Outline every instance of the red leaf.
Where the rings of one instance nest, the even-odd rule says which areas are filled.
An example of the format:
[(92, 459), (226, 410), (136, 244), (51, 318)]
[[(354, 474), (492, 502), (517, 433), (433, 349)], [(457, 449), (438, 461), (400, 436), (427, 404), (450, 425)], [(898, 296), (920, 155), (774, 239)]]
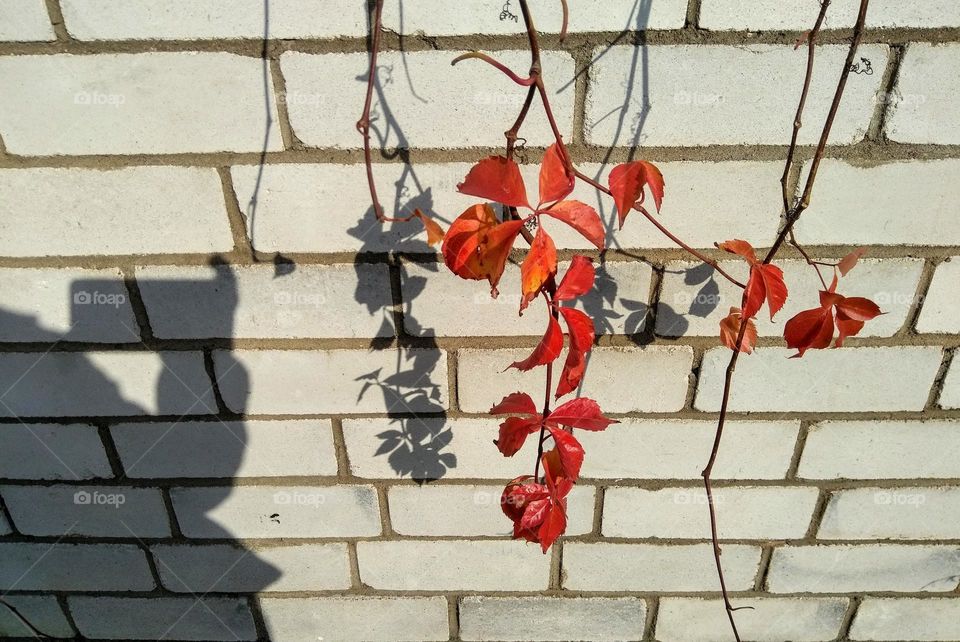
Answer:
[(752, 265), (759, 263), (754, 250), (751, 244), (744, 240), (734, 239), (717, 244), (718, 248), (740, 256), (746, 260)]
[(549, 489), (545, 486), (534, 481), (532, 476), (527, 475), (516, 478), (506, 485), (501, 497), (501, 508), (505, 515), (515, 523), (515, 537), (518, 537), (517, 528), (527, 507), (530, 502), (541, 500), (549, 497)]
[(558, 407), (549, 415), (544, 423), (548, 425), (559, 425), (593, 431), (602, 431), (611, 424), (620, 422), (605, 417), (596, 401), (585, 397), (581, 397), (567, 402)]
[(567, 324), (570, 341), (570, 349), (582, 352), (586, 352), (592, 349), (595, 336), (595, 327), (593, 321), (588, 315), (581, 311), (573, 308), (565, 307), (558, 307), (560, 312)]
[(508, 395), (503, 398), (500, 403), (492, 407), (489, 412), (492, 415), (517, 414), (538, 414), (536, 404), (527, 393), (520, 392), (516, 392)]
[(555, 395), (557, 399), (577, 389), (585, 373), (586, 363), (585, 352), (569, 349), (567, 355)]
[(575, 481), (579, 476), (584, 456), (584, 450), (576, 438), (570, 433), (555, 427), (549, 426), (548, 429), (553, 437), (556, 445), (555, 450), (559, 458), (562, 471), (562, 476)]
[(541, 214), (549, 215), (565, 223), (573, 228), (600, 250), (605, 249), (605, 232), (601, 218), (595, 209), (584, 203), (574, 200), (560, 201), (548, 209), (542, 210)]
[(500, 424), (499, 436), (495, 443), (502, 454), (508, 457), (513, 456), (523, 445), (527, 436), (539, 430), (541, 423), (539, 415), (533, 418), (510, 417)]
[(575, 255), (558, 287), (553, 300), (557, 302), (570, 300), (583, 295), (590, 291), (594, 284), (596, 271), (591, 258), (580, 255)]
[(528, 503), (519, 524), (520, 528), (525, 530), (538, 528), (543, 522), (552, 505), (549, 497), (532, 501)]
[(432, 246), (443, 241), (444, 237), (444, 232), (440, 225), (426, 215), (419, 209), (415, 209), (414, 216), (420, 219), (427, 233), (427, 238), (428, 246)]
[(567, 521), (564, 502), (551, 503), (549, 511), (544, 520), (538, 532), (538, 536), (541, 546), (542, 552), (546, 553), (549, 548), (556, 540), (561, 535), (565, 532)]
[(539, 177), (539, 202), (541, 206), (545, 203), (549, 203), (561, 200), (571, 193), (574, 187), (574, 176), (568, 169), (558, 145), (554, 143), (545, 152), (541, 165)]
[(785, 326), (784, 335), (788, 347), (798, 349), (797, 357), (802, 357), (806, 349), (822, 349), (828, 347), (833, 336), (834, 324), (832, 308), (826, 308), (821, 307), (800, 312), (788, 321)]
[(846, 297), (836, 303), (837, 312), (852, 320), (861, 321), (868, 321), (882, 314), (880, 308), (872, 301), (868, 299), (860, 297)]
[(664, 190), (664, 180), (658, 168), (648, 161), (635, 161), (616, 166), (611, 170), (608, 180), (609, 189), (614, 199), (618, 213), (620, 229), (622, 229), (625, 218), (636, 202), (642, 202), (644, 195), (644, 187), (648, 185), (654, 198), (656, 209), (660, 211)]
[(477, 196), (498, 203), (510, 206), (530, 208), (521, 174), (519, 168), (515, 162), (502, 156), (492, 156), (478, 162), (470, 171), (462, 183), (458, 184), (458, 190), (462, 193)]
[(530, 249), (521, 266), (521, 282), (523, 295), (520, 305), (520, 314), (537, 295), (548, 280), (557, 273), (557, 261), (555, 245), (552, 239), (540, 225)]
[(866, 252), (866, 248), (860, 248), (848, 254), (839, 261), (837, 268), (842, 276), (846, 276), (857, 264), (859, 260)]
[(498, 222), (492, 208), (485, 204), (478, 204), (470, 207), (456, 219), (447, 232), (442, 245), (442, 252), (444, 260), (449, 269), (462, 278), (476, 280), (488, 279), (493, 296), (497, 295), (496, 287), (501, 277), (512, 246), (523, 225), (523, 221)]
[[(736, 343), (741, 328), (742, 320), (741, 312), (739, 308), (732, 307), (728, 316), (723, 319), (720, 323), (720, 337), (725, 346), (732, 350), (736, 350)], [(752, 353), (757, 341), (757, 329), (752, 319), (747, 319), (747, 326), (740, 347), (740, 351), (748, 354)]]
[(557, 320), (550, 316), (548, 322), (548, 327), (544, 336), (528, 358), (522, 361), (512, 363), (509, 367), (516, 368), (522, 371), (527, 371), (537, 366), (552, 362), (558, 358), (563, 346), (563, 333)]
[(742, 313), (745, 318), (753, 318), (762, 306), (765, 299), (766, 290), (764, 280), (761, 272), (753, 267), (751, 267), (750, 274), (742, 299)]
[(769, 308), (771, 321), (775, 315), (782, 308), (788, 297), (788, 291), (783, 276), (783, 272), (779, 267), (768, 264), (757, 264), (753, 269), (760, 270), (764, 284), (766, 300)]
[(850, 336), (856, 336), (865, 325), (864, 321), (849, 318), (838, 311), (836, 317), (836, 323), (838, 330), (838, 337), (835, 343), (835, 347), (842, 347), (845, 339)]

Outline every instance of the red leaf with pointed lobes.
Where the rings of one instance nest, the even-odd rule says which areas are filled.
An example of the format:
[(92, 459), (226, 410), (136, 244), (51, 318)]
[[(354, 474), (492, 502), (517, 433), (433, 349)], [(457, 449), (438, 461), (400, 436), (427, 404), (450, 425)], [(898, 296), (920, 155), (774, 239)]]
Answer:
[(499, 404), (497, 404), (490, 409), (489, 414), (493, 415), (514, 414), (538, 414), (538, 410), (534, 401), (527, 393), (521, 392), (515, 392), (504, 397)]
[(768, 264), (760, 264), (753, 267), (760, 271), (762, 277), (765, 290), (765, 297), (769, 308), (771, 321), (774, 315), (781, 310), (787, 299), (788, 295), (787, 287), (784, 281), (782, 270), (776, 266)]
[(536, 532), (521, 529), (520, 524), (527, 509), (531, 503), (538, 502), (549, 498), (549, 489), (544, 485), (537, 483), (532, 476), (527, 475), (516, 478), (506, 485), (501, 497), (501, 508), (505, 515), (514, 522), (514, 538), (524, 538), (530, 541), (537, 541)]
[(557, 359), (562, 351), (563, 345), (563, 333), (557, 320), (550, 316), (548, 322), (548, 328), (544, 336), (528, 358), (522, 361), (512, 363), (508, 368), (516, 368), (522, 371), (527, 371), (537, 366), (544, 365)]
[(648, 186), (654, 199), (655, 205), (658, 213), (661, 207), (664, 191), (664, 182), (662, 174), (656, 166), (646, 161), (635, 161), (616, 166), (611, 170), (608, 180), (608, 185), (618, 211), (619, 225), (621, 229), (627, 215), (631, 210), (635, 203), (642, 202), (644, 197), (644, 187)]
[(543, 287), (557, 272), (557, 261), (555, 245), (552, 239), (540, 225), (528, 253), (521, 266), (522, 299), (520, 305), (520, 314), (537, 295)]
[(561, 200), (570, 194), (574, 188), (575, 179), (564, 160), (562, 153), (558, 145), (554, 143), (545, 152), (541, 165), (539, 177), (539, 202), (540, 206), (546, 203), (550, 203)]
[(590, 317), (575, 308), (559, 307), (559, 311), (563, 315), (568, 327), (568, 334), (570, 338), (567, 357), (560, 377), (555, 395), (557, 399), (577, 389), (581, 382), (585, 372), (586, 364), (586, 353), (591, 350), (595, 336), (594, 324)]
[(742, 300), (742, 313), (745, 318), (753, 318), (761, 308), (765, 299), (766, 290), (764, 280), (761, 273), (751, 266), (750, 275), (743, 293)]
[(544, 465), (545, 476), (550, 497), (548, 512), (544, 517), (538, 533), (538, 537), (541, 545), (542, 552), (545, 553), (558, 537), (564, 533), (567, 525), (567, 518), (566, 514), (567, 506), (566, 498), (573, 486), (573, 482), (565, 477), (553, 477), (550, 468)]
[(560, 302), (574, 299), (587, 293), (593, 288), (596, 272), (592, 259), (581, 255), (575, 255), (570, 264), (555, 293), (554, 301)]
[[(742, 315), (740, 309), (735, 307), (731, 307), (729, 315), (720, 321), (720, 337), (724, 345), (732, 350), (736, 350), (736, 344), (742, 324)], [(740, 351), (751, 355), (757, 341), (757, 330), (755, 324), (752, 319), (746, 319), (747, 326), (740, 347)]]
[(861, 297), (841, 297), (842, 300), (835, 303), (838, 312), (851, 319), (859, 321), (869, 321), (882, 314), (883, 314), (879, 307), (871, 300)]
[(864, 326), (866, 322), (848, 318), (838, 311), (836, 315), (836, 324), (838, 331), (838, 337), (834, 346), (838, 348), (843, 346), (844, 341), (847, 337), (857, 335)]
[(579, 386), (585, 373), (586, 365), (586, 358), (584, 352), (569, 349), (555, 394), (555, 398), (557, 399), (576, 390)]
[(540, 430), (541, 422), (540, 415), (533, 418), (510, 417), (500, 424), (499, 437), (494, 442), (502, 454), (507, 457), (513, 456), (523, 445), (528, 435)]
[(740, 256), (746, 260), (752, 265), (759, 263), (754, 249), (750, 243), (739, 239), (735, 239), (716, 244), (718, 248), (733, 254)]
[(784, 335), (788, 348), (798, 349), (798, 354), (793, 357), (802, 357), (807, 349), (823, 349), (828, 347), (833, 337), (834, 329), (834, 321), (831, 307), (821, 307), (800, 312), (788, 321), (785, 326)]
[(578, 440), (570, 433), (556, 427), (548, 426), (548, 429), (553, 437), (555, 444), (555, 450), (560, 463), (561, 471), (558, 476), (562, 476), (574, 481), (578, 479), (584, 456), (584, 451)]
[(584, 203), (575, 200), (559, 201), (548, 209), (542, 210), (541, 214), (550, 216), (563, 222), (576, 230), (598, 249), (603, 250), (605, 246), (605, 231), (601, 218), (594, 208)]
[(445, 263), (450, 270), (462, 278), (472, 280), (487, 279), (490, 284), (492, 296), (496, 297), (497, 291), (496, 287), (501, 277), (512, 246), (523, 225), (523, 221), (510, 221), (499, 223), (491, 206), (484, 204), (479, 204), (470, 207), (456, 219), (447, 232), (442, 245), (442, 252)]
[(515, 162), (502, 156), (492, 156), (478, 162), (469, 172), (462, 183), (458, 184), (458, 190), (462, 193), (480, 197), (490, 201), (510, 206), (530, 208), (527, 197), (525, 188), (519, 168)]
[(859, 260), (863, 257), (866, 252), (866, 248), (858, 248), (841, 259), (837, 265), (838, 270), (842, 276), (846, 276), (857, 264)]
[(556, 408), (548, 417), (544, 423), (549, 426), (558, 425), (592, 431), (601, 431), (613, 423), (619, 423), (618, 421), (609, 419), (604, 416), (597, 402), (589, 398), (581, 397), (567, 402)]
[(414, 216), (420, 219), (427, 233), (427, 238), (428, 246), (433, 246), (443, 241), (445, 233), (440, 225), (430, 218), (419, 209), (415, 209)]

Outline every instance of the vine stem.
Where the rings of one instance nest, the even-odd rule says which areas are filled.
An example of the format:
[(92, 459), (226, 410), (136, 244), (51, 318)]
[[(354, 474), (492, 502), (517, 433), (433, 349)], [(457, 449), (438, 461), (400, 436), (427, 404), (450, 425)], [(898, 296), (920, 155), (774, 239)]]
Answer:
[[(782, 181), (785, 209), (785, 223), (763, 261), (764, 265), (772, 262), (787, 239), (793, 239), (793, 228), (799, 218), (809, 205), (818, 170), (846, 85), (852, 64), (863, 34), (869, 0), (860, 0), (859, 12), (848, 52), (828, 114), (826, 118), (807, 178), (802, 197), (796, 205), (791, 206), (786, 184), (794, 161), (799, 130), (802, 126), (802, 115), (810, 88), (817, 35), (831, 0), (823, 0), (814, 29), (809, 33), (807, 68), (799, 105), (794, 122), (793, 134)], [(709, 510), (712, 546), (725, 608), (732, 631), (737, 642), (741, 640), (733, 613), (737, 610), (731, 604), (723, 573), (712, 484), (712, 472), (718, 455), (727, 416), (733, 379), (749, 319), (743, 319), (726, 369), (721, 403), (713, 445), (707, 464), (702, 472)], [(807, 256), (808, 263), (815, 265)]]

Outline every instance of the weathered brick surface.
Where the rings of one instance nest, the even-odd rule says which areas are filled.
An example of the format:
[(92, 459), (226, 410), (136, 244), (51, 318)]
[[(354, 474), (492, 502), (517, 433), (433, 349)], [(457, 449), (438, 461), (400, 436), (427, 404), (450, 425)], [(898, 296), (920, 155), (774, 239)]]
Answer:
[[(809, 28), (817, 18), (818, 7), (799, 0), (757, 0), (747, 12), (734, 0), (704, 0), (701, 5), (698, 24), (706, 29), (763, 31), (774, 30), (793, 30), (798, 31)], [(866, 23), (870, 27), (890, 28), (897, 27), (954, 27), (960, 25), (960, 8), (949, 0), (927, 0), (923, 2), (906, 3), (895, 0), (874, 0), (869, 6)], [(859, 3), (855, 0), (839, 0), (832, 4), (824, 29), (849, 29), (855, 23)]]
[(112, 477), (112, 472), (102, 442), (96, 428), (90, 425), (18, 424), (0, 424), (0, 468), (3, 472), (3, 477), (13, 479), (49, 479), (77, 481), (87, 479)]
[(864, 600), (858, 610), (850, 632), (850, 640), (886, 640), (890, 641), (907, 639), (924, 640), (943, 640), (960, 637), (960, 599), (875, 598), (871, 597)]
[(923, 333), (960, 333), (960, 306), (955, 295), (956, 284), (960, 279), (960, 257), (953, 257), (937, 266), (933, 279), (928, 289), (916, 327), (917, 331)]
[(837, 491), (831, 498), (818, 532), (819, 539), (949, 539), (953, 530), (952, 526), (960, 517), (960, 488), (898, 487), (893, 489), (879, 488), (865, 488)]
[(0, 5), (0, 41), (51, 41), (55, 39), (54, 31), (45, 4), (42, 0), (4, 0)]
[(109, 544), (27, 543), (0, 542), (0, 585), (4, 590), (45, 591), (144, 591), (154, 589), (155, 583), (150, 573), (145, 554), (135, 544)]
[(182, 640), (256, 640), (257, 636), (253, 618), (245, 601), (240, 599), (212, 597), (166, 598), (78, 597), (69, 598), (69, 605), (81, 634), (89, 638), (177, 639)]
[(960, 63), (960, 47), (955, 44), (934, 45), (925, 43), (917, 43), (911, 45), (904, 58), (901, 68), (902, 76), (892, 100), (890, 121), (885, 131), (892, 141), (916, 143), (960, 144), (960, 135), (952, 125), (960, 113), (960, 109), (953, 98), (960, 87), (960, 82), (955, 74), (950, 73), (938, 79), (934, 69), (948, 69), (955, 70)]

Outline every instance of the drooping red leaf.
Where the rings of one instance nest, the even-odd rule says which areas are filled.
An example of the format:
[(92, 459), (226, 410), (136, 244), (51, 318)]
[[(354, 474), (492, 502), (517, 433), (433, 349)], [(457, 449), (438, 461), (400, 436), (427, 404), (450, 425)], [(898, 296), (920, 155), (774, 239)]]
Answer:
[(578, 388), (584, 376), (586, 367), (586, 353), (578, 350), (570, 349), (568, 352), (555, 394), (556, 399), (572, 392)]
[(742, 298), (742, 313), (745, 318), (753, 318), (761, 308), (765, 299), (766, 290), (764, 280), (761, 272), (751, 267), (750, 274)]
[(413, 216), (414, 216), (420, 219), (427, 233), (427, 238), (428, 246), (433, 246), (443, 241), (444, 237), (444, 232), (441, 226), (425, 214), (419, 209), (415, 209)]
[(544, 554), (558, 537), (565, 532), (567, 521), (566, 513), (567, 507), (566, 498), (573, 486), (573, 482), (565, 477), (554, 477), (549, 467), (544, 465), (545, 476), (550, 497), (548, 513), (543, 517), (543, 522), (537, 534)]
[(510, 206), (530, 208), (523, 180), (519, 168), (515, 162), (502, 156), (492, 156), (478, 162), (469, 172), (463, 181), (458, 186), (458, 191), (465, 194), (477, 196), (490, 201)]
[[(733, 350), (737, 349), (736, 345), (742, 323), (742, 317), (740, 309), (735, 307), (731, 307), (729, 315), (720, 321), (720, 337), (724, 345)], [(747, 326), (740, 347), (740, 351), (751, 355), (757, 341), (757, 330), (754, 322), (751, 318), (746, 320)]]
[(608, 185), (618, 211), (619, 225), (621, 229), (627, 215), (631, 210), (635, 203), (642, 202), (644, 197), (644, 187), (649, 186), (657, 210), (659, 211), (662, 203), (664, 188), (663, 176), (655, 165), (646, 161), (634, 161), (616, 166), (611, 170), (608, 180)]
[(531, 397), (526, 393), (522, 392), (515, 392), (504, 397), (501, 402), (492, 407), (489, 412), (492, 415), (517, 414), (537, 414), (537, 408), (535, 403)]
[(573, 191), (574, 185), (574, 176), (569, 170), (565, 162), (561, 150), (555, 142), (545, 152), (541, 165), (539, 177), (539, 202), (540, 206), (563, 199)]
[(544, 336), (527, 359), (512, 363), (508, 368), (516, 368), (522, 371), (527, 371), (537, 366), (552, 362), (558, 358), (563, 348), (563, 332), (557, 320), (550, 316), (548, 320), (548, 327)]
[(523, 225), (523, 221), (510, 221), (499, 223), (491, 206), (484, 204), (479, 204), (470, 207), (455, 220), (445, 235), (442, 247), (442, 253), (445, 263), (452, 272), (465, 279), (478, 280), (487, 279), (490, 284), (492, 296), (498, 295), (496, 287), (501, 277), (512, 246)]
[(764, 285), (766, 299), (770, 313), (771, 320), (773, 320), (774, 315), (781, 310), (788, 297), (788, 290), (783, 277), (783, 272), (779, 267), (769, 264), (757, 264), (753, 269), (760, 270)]
[(750, 243), (746, 241), (738, 239), (735, 239), (716, 244), (718, 248), (733, 254), (739, 255), (753, 265), (759, 262), (754, 249)]
[(821, 307), (800, 312), (787, 322), (784, 329), (784, 337), (789, 348), (798, 349), (798, 354), (794, 357), (802, 357), (807, 349), (823, 349), (829, 346), (833, 337), (834, 329), (833, 311), (831, 307)]
[(592, 399), (581, 397), (567, 402), (556, 408), (544, 422), (547, 426), (554, 425), (567, 426), (592, 431), (602, 431), (611, 424), (620, 422), (606, 418), (603, 414), (598, 403)]
[(575, 229), (598, 249), (603, 250), (605, 246), (605, 232), (601, 218), (594, 208), (584, 203), (574, 200), (561, 201), (541, 212), (565, 223)]
[(542, 524), (552, 506), (549, 497), (529, 502), (520, 520), (520, 528), (524, 530), (531, 530), (536, 529)]
[(522, 529), (520, 525), (529, 505), (534, 502), (538, 502), (548, 499), (550, 495), (549, 489), (544, 485), (537, 483), (532, 476), (527, 475), (516, 478), (506, 485), (501, 496), (501, 508), (504, 513), (514, 524), (514, 538), (524, 538), (530, 541), (537, 541), (538, 537), (536, 531), (529, 529)]
[(576, 309), (565, 307), (558, 307), (559, 311), (563, 316), (568, 328), (569, 344), (567, 357), (557, 387), (555, 398), (559, 398), (577, 389), (581, 382), (586, 369), (586, 353), (592, 349), (595, 333), (593, 321), (588, 315)]
[(580, 255), (575, 255), (570, 264), (555, 293), (554, 300), (558, 302), (570, 300), (583, 295), (590, 291), (594, 284), (596, 271), (591, 258)]
[(520, 305), (520, 314), (524, 310), (547, 282), (557, 271), (557, 259), (555, 245), (548, 233), (540, 226), (537, 231), (528, 253), (521, 266), (521, 275), (522, 297)]
[(866, 252), (866, 248), (859, 248), (845, 256), (837, 263), (837, 268), (841, 275), (842, 276), (846, 276), (857, 264)]
[(539, 415), (533, 418), (510, 417), (500, 424), (499, 436), (495, 443), (502, 454), (507, 457), (513, 456), (523, 445), (528, 435), (540, 430), (541, 422)]
[(872, 301), (866, 298), (860, 297), (844, 297), (835, 304), (838, 312), (851, 319), (859, 321), (868, 321), (873, 319), (882, 314), (880, 308)]
[(556, 427), (549, 426), (548, 429), (553, 437), (555, 444), (555, 450), (560, 462), (562, 472), (562, 476), (574, 481), (578, 479), (584, 456), (584, 451), (578, 440), (570, 433)]

